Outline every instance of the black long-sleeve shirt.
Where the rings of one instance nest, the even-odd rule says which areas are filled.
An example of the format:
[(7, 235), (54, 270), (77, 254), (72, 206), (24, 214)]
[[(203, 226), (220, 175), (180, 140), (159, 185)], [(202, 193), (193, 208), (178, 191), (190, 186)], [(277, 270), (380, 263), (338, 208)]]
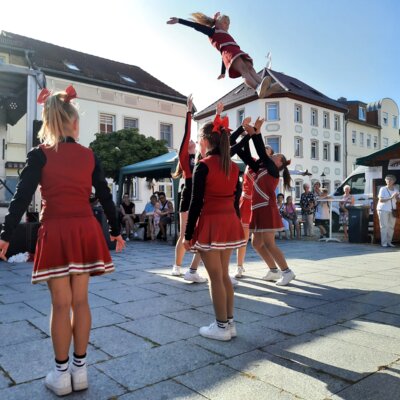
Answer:
[[(5, 241), (10, 241), (13, 233), (20, 221), (24, 213), (27, 209), (40, 182), (42, 170), (46, 163), (46, 157), (43, 151), (39, 148), (33, 148), (27, 155), (27, 160), (24, 168), (21, 173), (19, 182), (12, 200), (9, 207), (8, 213), (5, 218), (3, 228), (0, 234), (0, 238)], [(118, 236), (120, 232), (120, 228), (116, 213), (115, 205), (112, 198), (108, 185), (105, 179), (104, 173), (99, 160), (94, 154), (95, 160), (95, 166), (92, 175), (92, 184), (95, 189), (95, 195), (99, 200), (103, 208), (111, 228), (111, 235)], [(74, 140), (71, 138), (67, 138), (67, 143)]]
[(255, 134), (251, 136), (251, 137), (255, 146), (259, 159), (255, 161), (251, 155), (249, 145), (250, 135), (246, 135), (240, 142), (236, 144), (236, 152), (243, 162), (251, 168), (254, 172), (258, 172), (261, 167), (267, 168), (269, 174), (275, 178), (279, 178), (279, 171), (277, 167), (271, 158), (266, 153), (264, 144), (262, 139), (261, 134)]

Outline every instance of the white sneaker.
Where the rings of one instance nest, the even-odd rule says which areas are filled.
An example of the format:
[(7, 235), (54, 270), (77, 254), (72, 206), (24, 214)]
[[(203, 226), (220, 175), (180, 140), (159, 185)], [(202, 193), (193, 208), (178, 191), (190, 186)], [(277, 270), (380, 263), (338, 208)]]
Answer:
[(70, 367), (70, 371), (72, 380), (72, 387), (74, 391), (79, 391), (84, 390), (88, 388), (88, 384), (87, 369), (86, 365), (85, 365), (81, 367), (77, 367), (72, 363)]
[(174, 276), (180, 276), (181, 274), (180, 270), (180, 266), (176, 265), (173, 265), (172, 272), (170, 273)]
[(201, 327), (199, 330), (200, 335), (211, 339), (223, 341), (227, 341), (231, 340), (231, 332), (228, 326), (226, 329), (219, 328), (216, 321), (207, 326)]
[(230, 276), (230, 278), (232, 286), (237, 286), (239, 283), (234, 277)]
[(48, 373), (45, 379), (45, 385), (48, 389), (52, 391), (58, 396), (63, 396), (72, 393), (71, 376), (70, 371), (60, 372), (55, 369)]
[(263, 277), (262, 278), (263, 280), (270, 281), (276, 281), (280, 279), (282, 275), (281, 271), (278, 269), (276, 269), (276, 271), (269, 270), (267, 274)]
[(237, 269), (237, 273), (235, 274), (235, 278), (242, 278), (243, 274), (245, 271), (244, 267), (242, 266), (238, 266)]
[(231, 338), (237, 337), (237, 334), (236, 325), (234, 321), (233, 322), (229, 322), (228, 324), (231, 335)]
[(388, 244), (381, 244), (382, 247), (388, 247)]
[(270, 76), (266, 76), (262, 81), (257, 87), (256, 90), (259, 98), (264, 98), (267, 91), (270, 87), (272, 82), (272, 78)]
[(288, 272), (284, 272), (283, 271), (282, 276), (276, 283), (276, 285), (281, 286), (285, 286), (296, 277), (293, 271), (291, 270)]
[(191, 271), (189, 269), (184, 275), (184, 280), (192, 282), (200, 283), (204, 283), (207, 282), (207, 279), (203, 277), (200, 276), (197, 272), (193, 273), (189, 272)]
[(391, 242), (387, 244), (388, 246), (393, 248), (396, 247), (393, 243), (391, 243)]
[(130, 238), (127, 236), (125, 240), (126, 242), (130, 241)]
[(133, 234), (133, 236), (134, 238), (138, 238), (138, 233), (135, 231)]

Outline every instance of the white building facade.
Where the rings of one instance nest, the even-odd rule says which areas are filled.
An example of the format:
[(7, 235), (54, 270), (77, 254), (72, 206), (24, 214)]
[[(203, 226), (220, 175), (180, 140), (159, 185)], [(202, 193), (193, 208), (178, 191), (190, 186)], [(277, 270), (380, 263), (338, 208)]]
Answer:
[[(80, 143), (86, 147), (94, 140), (96, 133), (107, 134), (114, 131), (130, 128), (137, 128), (140, 134), (160, 140), (165, 140), (169, 150), (175, 150), (179, 148), (184, 132), (186, 113), (186, 97), (180, 94), (137, 67), (126, 65), (77, 52), (27, 38), (18, 36), (19, 42), (23, 41), (25, 47), (32, 46), (42, 58), (51, 58), (53, 49), (61, 54), (54, 55), (54, 57), (71, 60), (76, 56), (73, 62), (63, 63), (64, 70), (42, 71), (46, 73), (47, 88), (52, 91), (64, 90), (67, 86), (72, 84), (77, 92), (80, 116)], [(18, 173), (25, 163), (27, 150), (26, 146), (27, 128), (26, 115), (13, 126), (7, 124), (4, 134), (3, 157), (0, 161), (0, 171), (4, 171), (2, 177), (13, 191), (18, 179)], [(134, 179), (133, 184), (126, 187), (136, 205), (136, 212), (141, 212), (153, 191), (165, 191), (168, 198), (172, 199), (172, 181), (168, 179), (150, 185), (143, 179)], [(86, 72), (81, 65), (90, 57), (102, 67), (101, 73), (114, 78), (112, 74), (119, 76), (117, 82), (87, 78)], [(0, 192), (0, 202), (8, 202), (12, 196), (4, 188)], [(8, 47), (6, 51), (10, 64), (14, 59), (21, 63), (21, 57), (12, 56), (13, 50)], [(41, 106), (37, 106), (36, 119), (41, 120)], [(75, 75), (68, 70), (71, 66), (79, 71)], [(136, 74), (137, 81), (130, 77)], [(119, 73), (125, 67), (124, 74)], [(138, 82), (140, 77), (145, 82)], [(19, 48), (13, 51), (18, 54)], [(0, 40), (0, 55), (2, 50)]]

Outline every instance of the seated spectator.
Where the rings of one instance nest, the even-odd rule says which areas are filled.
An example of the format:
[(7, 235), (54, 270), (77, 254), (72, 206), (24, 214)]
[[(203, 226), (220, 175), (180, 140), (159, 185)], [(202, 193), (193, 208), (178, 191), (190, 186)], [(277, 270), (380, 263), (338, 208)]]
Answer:
[[(284, 217), (284, 210), (285, 206), (284, 201), (284, 195), (281, 193), (280, 192), (277, 196), (277, 203), (278, 209), (280, 213), (282, 219), (282, 223), (284, 227), (285, 235), (285, 239), (289, 239), (289, 223)], [(281, 236), (281, 232), (279, 232), (279, 239)]]
[(316, 207), (315, 218), (315, 225), (319, 228), (320, 232), (320, 238), (328, 237), (329, 227), (329, 223), (330, 207), (329, 202), (325, 201), (320, 201), (327, 198), (328, 198), (328, 188), (322, 188), (322, 190), (319, 194)]
[(294, 228), (296, 231), (296, 237), (300, 239), (300, 226), (297, 215), (295, 204), (293, 203), (292, 196), (288, 196), (283, 211), (283, 216), (285, 220), (289, 223), (290, 237), (292, 240), (294, 236)]
[(145, 223), (147, 219), (147, 225), (146, 230), (144, 236), (144, 240), (146, 240), (150, 237), (153, 241), (155, 239), (154, 234), (155, 236), (154, 229), (154, 216), (155, 206), (157, 202), (157, 197), (154, 193), (150, 197), (150, 201), (146, 204), (144, 210), (140, 216), (140, 221)]
[(123, 195), (122, 201), (120, 205), (120, 209), (121, 221), (125, 227), (126, 237), (125, 241), (129, 241), (132, 236), (137, 238), (137, 233), (136, 231), (135, 222), (139, 222), (139, 218), (135, 214), (135, 204), (130, 200), (128, 192)]
[(172, 220), (171, 215), (174, 211), (173, 205), (171, 201), (167, 200), (166, 196), (164, 192), (159, 192), (158, 197), (159, 197), (160, 205), (160, 217), (159, 226), (160, 230), (158, 234), (157, 235), (157, 239), (160, 239), (166, 241), (167, 239), (166, 228), (168, 224), (171, 224)]

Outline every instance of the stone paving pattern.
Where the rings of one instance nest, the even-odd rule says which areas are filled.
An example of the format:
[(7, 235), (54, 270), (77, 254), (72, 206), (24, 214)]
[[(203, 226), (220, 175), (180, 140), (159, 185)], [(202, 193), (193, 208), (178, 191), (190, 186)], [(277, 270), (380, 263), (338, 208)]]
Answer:
[[(229, 342), (212, 341), (199, 336), (198, 327), (212, 323), (213, 312), (207, 284), (192, 284), (169, 274), (174, 255), (174, 247), (169, 244), (136, 241), (127, 243), (127, 250), (113, 256), (118, 272), (90, 280), (90, 294), (93, 322), (88, 353), (90, 386), (87, 391), (70, 395), (68, 399), (84, 399), (159, 400), (164, 399), (197, 400), (203, 399), (234, 400), (280, 399), (389, 400), (400, 399), (400, 274), (399, 249), (384, 249), (377, 245), (283, 240), (278, 242), (298, 278), (287, 288), (260, 280), (267, 270), (249, 244), (245, 277), (235, 289), (235, 316), (239, 336)], [(31, 263), (13, 265), (1, 262), (0, 270), (0, 399), (9, 400), (23, 399), (42, 400), (58, 398), (44, 387), (43, 378), (53, 366), (53, 354), (49, 330), (50, 297), (46, 284), (30, 285)], [(185, 265), (189, 264), (191, 255), (186, 254)], [(232, 257), (232, 273), (236, 258)]]

